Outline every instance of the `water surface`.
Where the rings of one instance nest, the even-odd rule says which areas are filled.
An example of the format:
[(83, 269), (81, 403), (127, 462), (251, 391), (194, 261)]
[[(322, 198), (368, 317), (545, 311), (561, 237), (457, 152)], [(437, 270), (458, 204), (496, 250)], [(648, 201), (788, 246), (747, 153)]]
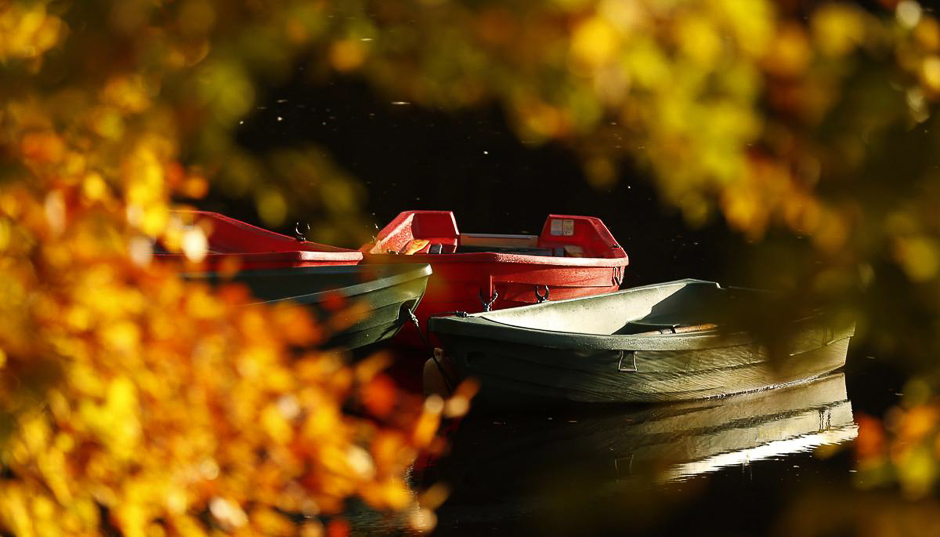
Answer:
[[(549, 409), (521, 412), (475, 411), (445, 432), (453, 445), (449, 454), (438, 459), (418, 461), (412, 476), (416, 490), (442, 481), (451, 487), (450, 497), (437, 511), (436, 535), (539, 534), (548, 535), (776, 535), (807, 508), (799, 502), (814, 496), (848, 498), (859, 490), (851, 442), (857, 436), (856, 413), (877, 414), (898, 400), (897, 376), (861, 352), (850, 352), (848, 368), (803, 384), (723, 398), (667, 404)], [(404, 522), (355, 514), (356, 528), (363, 533), (386, 534), (403, 530)]]

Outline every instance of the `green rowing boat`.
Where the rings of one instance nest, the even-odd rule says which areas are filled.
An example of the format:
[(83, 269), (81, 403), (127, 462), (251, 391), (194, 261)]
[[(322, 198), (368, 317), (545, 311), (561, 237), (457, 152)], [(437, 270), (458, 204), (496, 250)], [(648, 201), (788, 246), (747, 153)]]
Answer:
[(767, 305), (765, 292), (736, 288), (725, 288), (716, 283), (698, 280), (682, 280), (630, 289), (606, 295), (544, 303), (492, 312), (431, 318), (428, 327), (442, 340), (444, 356), (460, 377), (475, 377), (481, 382), (480, 400), (502, 404), (650, 402), (704, 398), (764, 389), (814, 378), (843, 365), (855, 323), (840, 322), (825, 312), (814, 312), (778, 328), (785, 336), (769, 351), (764, 341), (736, 326), (735, 321)]
[(354, 349), (392, 338), (410, 318), (422, 298), (431, 272), (430, 264), (404, 264), (400, 265), (384, 265), (326, 266), (265, 270), (240, 271), (229, 278), (213, 272), (185, 274), (186, 279), (204, 280), (215, 285), (222, 282), (245, 284), (260, 302), (292, 301), (308, 307), (323, 325), (337, 328), (325, 346)]

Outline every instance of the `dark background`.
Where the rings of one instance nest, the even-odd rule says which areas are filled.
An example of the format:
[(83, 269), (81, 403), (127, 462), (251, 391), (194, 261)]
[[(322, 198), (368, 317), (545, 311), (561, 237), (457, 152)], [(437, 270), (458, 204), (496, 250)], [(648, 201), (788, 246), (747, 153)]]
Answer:
[[(728, 268), (729, 259), (748, 246), (739, 236), (728, 232), (719, 220), (700, 230), (689, 230), (677, 212), (662, 205), (651, 183), (626, 163), (614, 188), (598, 190), (587, 183), (575, 154), (560, 144), (525, 146), (510, 129), (497, 106), (457, 112), (424, 109), (414, 105), (397, 105), (375, 94), (363, 83), (351, 78), (313, 86), (301, 76), (285, 87), (268, 90), (266, 102), (247, 118), (238, 133), (238, 142), (259, 155), (268, 150), (315, 143), (323, 147), (335, 161), (368, 188), (367, 211), (379, 230), (401, 211), (413, 209), (453, 210), (460, 230), (470, 232), (538, 234), (548, 213), (596, 216), (602, 219), (630, 257), (625, 286), (688, 277), (711, 279), (744, 278)], [(229, 200), (224, 203), (228, 214), (258, 223), (251, 204)], [(280, 231), (292, 232), (293, 223)], [(340, 245), (355, 248), (357, 244)]]

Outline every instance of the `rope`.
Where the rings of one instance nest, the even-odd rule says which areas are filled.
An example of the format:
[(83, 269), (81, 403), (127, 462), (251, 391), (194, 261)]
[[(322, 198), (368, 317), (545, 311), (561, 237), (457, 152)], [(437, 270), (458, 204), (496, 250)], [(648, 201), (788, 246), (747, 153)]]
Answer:
[[(417, 329), (419, 336), (426, 346), (431, 352), (431, 357), (440, 372), (446, 388), (450, 393), (454, 393), (455, 387), (454, 382), (444, 370), (434, 351), (434, 347), (430, 343), (429, 339), (421, 329), (419, 320), (411, 309), (407, 309), (411, 321)], [(461, 312), (453, 312), (458, 314)]]

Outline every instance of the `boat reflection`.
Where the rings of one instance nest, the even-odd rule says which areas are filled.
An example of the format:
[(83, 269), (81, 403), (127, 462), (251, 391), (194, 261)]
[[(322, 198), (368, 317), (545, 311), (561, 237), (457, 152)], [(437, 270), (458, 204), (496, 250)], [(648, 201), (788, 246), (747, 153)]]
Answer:
[(550, 482), (556, 477), (568, 479), (575, 475), (596, 485), (639, 478), (659, 483), (679, 480), (754, 461), (809, 451), (821, 445), (842, 443), (854, 439), (857, 434), (843, 373), (834, 373), (803, 384), (723, 398), (629, 408), (619, 407), (598, 411), (544, 415), (519, 415), (512, 417), (470, 416), (454, 434), (452, 454), (433, 469), (431, 478), (452, 481), (456, 495), (463, 486), (483, 486), (490, 492), (512, 489), (536, 476), (540, 482)]
[[(670, 463), (655, 476), (661, 481), (679, 480), (754, 461), (810, 451), (820, 446), (838, 444), (852, 440), (857, 436), (857, 427), (853, 420), (851, 403), (847, 398), (844, 374), (837, 373), (805, 384), (731, 397), (708, 404), (688, 404), (670, 405), (668, 416), (656, 415), (656, 411), (643, 423), (630, 427), (629, 435), (634, 442), (629, 455), (613, 460), (619, 472), (644, 460), (657, 464)], [(654, 440), (643, 443), (641, 437)], [(657, 435), (665, 435), (661, 442)]]

